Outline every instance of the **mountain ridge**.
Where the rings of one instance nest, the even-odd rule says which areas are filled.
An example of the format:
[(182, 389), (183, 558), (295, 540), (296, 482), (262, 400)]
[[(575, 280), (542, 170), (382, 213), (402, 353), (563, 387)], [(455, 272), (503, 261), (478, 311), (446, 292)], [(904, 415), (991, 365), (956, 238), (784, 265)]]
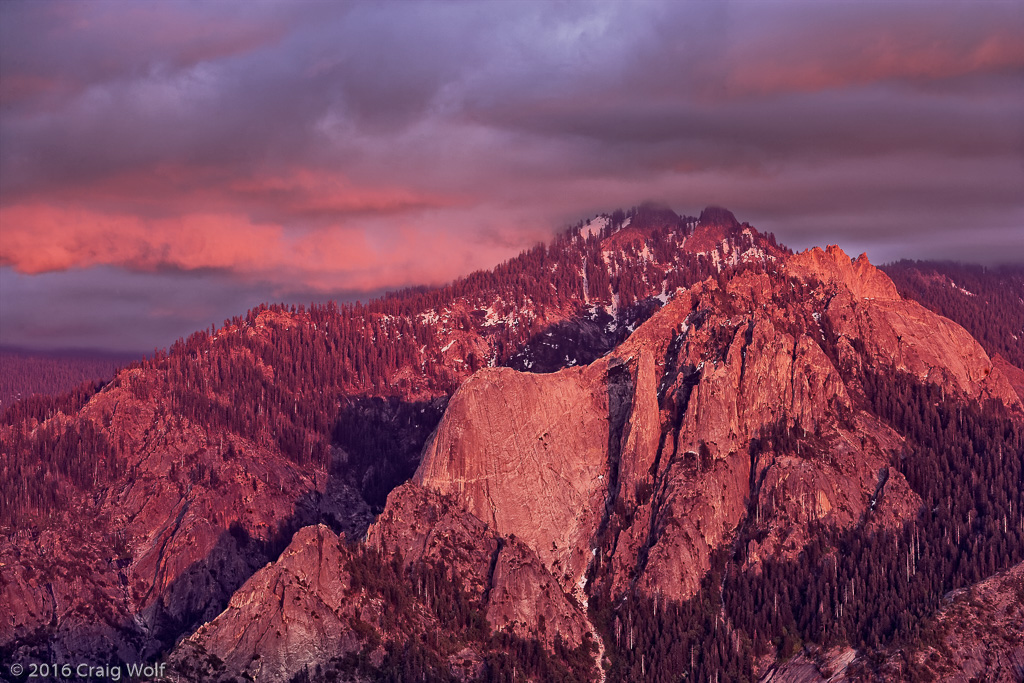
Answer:
[[(602, 468), (606, 458), (613, 464), (614, 456), (602, 454), (602, 446), (616, 442), (608, 436), (615, 431), (616, 409), (610, 405), (615, 394), (611, 383), (604, 389), (587, 389), (595, 379), (587, 374), (609, 375), (617, 368), (622, 371), (626, 364), (620, 358), (636, 350), (633, 394), (640, 393), (637, 388), (644, 385), (656, 395), (657, 380), (653, 377), (653, 358), (659, 354), (650, 348), (646, 329), (653, 327), (665, 331), (678, 328), (680, 313), (702, 310), (689, 296), (699, 299), (700, 295), (687, 292), (650, 318), (622, 345), (611, 355), (585, 368), (567, 368), (552, 374), (532, 378), (506, 369), (483, 370), (462, 386), (453, 397), (438, 429), (427, 447), (423, 461), (413, 481), (392, 493), (382, 518), (416, 520), (423, 515), (394, 514), (393, 505), (402, 506), (397, 501), (428, 494), (427, 490), (434, 490), (451, 500), (473, 519), (483, 521), (491, 532), (524, 543), (535, 552), (543, 565), (560, 585), (564, 596), (577, 595), (579, 604), (585, 604), (589, 596), (578, 591), (584, 582), (592, 587), (601, 581), (592, 563), (578, 561), (587, 559), (587, 553), (576, 554), (580, 547), (587, 548), (586, 539), (602, 536), (610, 526), (602, 517), (602, 506), (606, 514), (617, 506), (613, 495), (595, 495), (595, 483), (620, 477), (629, 484), (639, 485), (647, 482), (633, 480), (625, 470), (617, 472)], [(802, 511), (791, 507), (782, 511), (783, 518), (791, 517), (791, 525), (814, 523), (823, 515), (835, 514), (832, 509), (843, 506), (854, 506), (853, 514), (846, 517), (848, 526), (869, 515), (882, 528), (899, 528), (901, 523), (913, 519), (920, 501), (899, 472), (890, 472), (881, 456), (885, 449), (895, 452), (899, 450), (903, 438), (882, 425), (854, 416), (855, 431), (846, 432), (845, 447), (861, 450), (861, 455), (851, 462), (866, 465), (854, 490), (875, 491), (870, 501), (819, 492), (814, 501), (813, 519), (807, 518), (806, 499), (797, 495)], [(682, 424), (677, 438), (692, 448), (696, 469), (706, 468), (705, 482), (720, 481), (712, 493), (712, 499), (730, 486), (737, 487), (746, 480), (760, 480), (761, 494), (772, 492), (778, 506), (778, 492), (786, 490), (786, 481), (801, 471), (801, 456), (776, 457), (774, 463), (759, 475), (740, 469), (733, 474), (742, 459), (731, 465), (732, 454), (725, 457), (720, 439), (730, 440), (730, 430), (717, 431), (712, 420), (711, 431), (703, 430), (703, 435), (718, 436), (716, 441), (684, 441), (687, 430)], [(669, 576), (687, 573), (683, 567), (693, 566), (693, 559), (697, 557), (697, 566), (707, 573), (713, 568), (712, 551), (733, 533), (729, 528), (735, 526), (746, 509), (742, 495), (734, 505), (736, 511), (719, 523), (722, 531), (716, 532), (713, 527), (700, 530), (700, 524), (708, 525), (716, 516), (714, 505), (687, 517), (698, 522), (698, 526), (680, 538), (701, 538), (704, 550), (659, 572), (656, 580), (639, 584), (648, 598), (685, 598), (699, 591), (704, 574), (699, 571), (687, 585), (686, 593), (673, 595)], [(857, 269), (842, 270), (841, 265), (853, 262), (838, 249), (823, 251), (839, 269), (827, 268), (825, 272), (833, 275), (829, 285), (835, 288), (845, 288), (847, 295), (876, 293), (874, 289), (848, 286), (872, 283), (878, 275), (862, 259)], [(568, 487), (569, 496), (563, 499), (557, 491), (558, 482), (565, 482), (567, 476), (580, 477), (579, 458), (573, 461), (573, 474), (554, 471), (554, 479), (548, 480), (543, 473), (553, 466), (557, 467), (558, 455), (572, 452), (593, 453), (596, 457), (587, 467), (591, 472), (584, 477), (583, 489)], [(618, 411), (623, 424), (619, 433), (624, 445), (618, 454), (636, 450), (638, 429), (626, 429), (626, 425), (635, 426), (646, 419), (631, 408), (644, 403), (634, 398), (624, 410)], [(619, 544), (616, 539), (609, 548), (600, 540), (594, 549), (597, 559), (608, 555), (613, 574), (609, 583), (621, 590), (632, 583), (629, 578), (617, 578), (614, 558)], [(1000, 394), (1010, 409), (1019, 410), (1019, 398), (990, 373), (984, 379), (996, 385), (991, 393)], [(553, 413), (544, 413), (545, 400), (536, 396), (548, 384), (557, 392)], [(665, 548), (688, 546), (673, 542), (667, 546), (654, 544), (654, 565), (664, 567), (671, 554), (665, 555)], [(687, 398), (699, 406), (702, 382), (722, 376), (718, 372), (704, 375), (689, 391), (698, 395)], [(945, 387), (957, 381), (956, 376), (926, 374), (923, 379)], [(823, 419), (801, 409), (799, 414), (804, 417), (800, 429), (818, 431), (814, 421)], [(742, 280), (732, 282), (738, 291), (763, 293), (765, 288)], [(521, 453), (522, 463), (505, 470), (499, 461), (511, 453)], [(808, 281), (823, 273), (821, 269), (807, 270), (798, 260), (795, 270)], [(966, 397), (978, 392), (969, 378), (961, 378), (963, 383), (955, 387)], [(863, 433), (875, 434), (871, 449), (873, 459), (865, 456)], [(836, 374), (834, 390), (839, 401), (849, 401)], [(712, 362), (717, 364), (740, 355), (732, 351), (737, 341), (730, 341), (725, 357)], [(877, 297), (859, 296), (866, 306), (873, 308), (884, 305), (885, 299), (873, 304)], [(698, 408), (689, 429), (708, 424), (709, 420), (700, 418)], [(658, 513), (640, 512), (641, 528), (650, 526), (648, 521)], [(750, 551), (749, 543), (745, 553), (757, 566), (760, 550)], [(537, 520), (536, 515), (549, 509), (558, 517)], [(581, 526), (573, 526), (573, 515), (580, 524), (579, 509), (592, 510), (585, 514)], [(887, 521), (879, 513), (892, 505), (896, 506)], [(608, 397), (605, 403), (597, 402), (593, 410), (584, 407), (602, 396)], [(792, 542), (792, 527), (789, 533), (769, 531), (769, 539), (775, 532)], [(826, 354), (819, 350), (818, 364), (829, 364)], [(488, 407), (494, 402), (500, 402), (509, 413)], [(878, 506), (884, 486), (888, 491), (884, 500), (893, 502)], [(690, 489), (700, 498), (708, 494), (707, 489)], [(712, 295), (718, 293), (715, 281), (706, 284)], [(498, 469), (494, 472), (472, 468), (493, 466), (497, 461)], [(444, 455), (452, 447), (460, 449), (461, 455)], [(545, 460), (545, 452), (550, 448), (555, 461)], [(658, 348), (664, 353), (672, 342), (663, 342)], [(886, 471), (886, 478), (876, 480), (876, 471)], [(938, 317), (925, 311), (924, 316), (934, 323)], [(776, 339), (776, 334), (763, 333), (764, 340)], [(794, 406), (804, 399), (793, 393)], [(812, 254), (812, 262), (820, 264), (820, 255)], [(604, 652), (610, 645), (603, 642), (597, 651)], [(769, 453), (779, 449), (779, 444), (769, 445)], [(778, 551), (769, 551), (767, 557), (779, 557)], [(509, 429), (517, 430), (516, 435), (504, 436)], [(566, 608), (563, 618), (573, 613), (573, 608)], [(533, 398), (516, 398), (523, 391)], [(861, 434), (859, 446), (855, 444), (855, 434)], [(607, 420), (608, 428), (602, 431), (602, 420)], [(473, 431), (478, 424), (481, 431), (477, 437)], [(501, 415), (501, 422), (495, 423), (493, 416)], [(635, 550), (625, 557), (639, 557)], [(495, 446), (487, 446), (488, 439), (494, 440)], [(892, 293), (891, 284), (882, 291)], [(806, 397), (814, 402), (820, 395)], [(640, 463), (649, 461), (639, 454)], [(647, 443), (659, 441), (648, 436)], [(563, 406), (573, 406), (576, 410), (569, 411)], [(805, 447), (814, 449), (813, 443), (808, 442)], [(449, 443), (449, 447), (440, 447), (438, 443)], [(759, 276), (751, 275), (749, 279), (758, 280)], [(853, 273), (855, 280), (849, 280), (849, 273)], [(536, 469), (522, 469), (523, 464)], [(710, 324), (706, 318), (700, 326)], [(541, 411), (535, 417), (531, 410)], [(797, 437), (797, 453), (801, 440)], [(782, 474), (773, 474), (776, 467)], [(843, 277), (833, 277), (837, 271)], [(807, 382), (807, 386), (822, 382)], [(783, 445), (782, 454), (789, 449)], [(752, 361), (744, 357), (744, 364)], [(640, 485), (633, 492), (640, 493)], [(739, 391), (733, 400), (739, 400)]]
[[(596, 232), (577, 225), (551, 246), (530, 250), (519, 261), (430, 292), (418, 291), (348, 308), (262, 308), (177, 344), (168, 354), (127, 369), (96, 395), (6, 413), (4, 467), (83, 447), (100, 455), (91, 470), (55, 462), (56, 510), (97, 511), (96, 544), (120, 547), (113, 563), (88, 549), (71, 572), (26, 550), (7, 543), (0, 591), (20, 609), (0, 634), (6, 654), (31, 656), (42, 648), (104, 659), (81, 626), (103, 623), (120, 659), (173, 652), (182, 675), (227, 676), (243, 671), (280, 681), (327, 666), (372, 680), (412, 656), (425, 671), (471, 679), (517, 667), (587, 678), (607, 667), (612, 678), (655, 663), (633, 661), (620, 649), (622, 605), (670, 602), (674, 611), (704, 595), (726, 553), (729, 581), (777, 561), (794, 562), (823, 537), (823, 527), (894, 534), (913, 521), (922, 498), (901, 470), (912, 432), (877, 402), (879, 378), (906, 377), (910, 387), (936, 387), (951, 404), (997, 400), (1012, 424), (1019, 424), (1020, 402), (1003, 369), (962, 328), (902, 298), (886, 274), (834, 247), (792, 255), (735, 218), (686, 219), (650, 206), (604, 220)], [(272, 585), (294, 585), (299, 601), (331, 595), (334, 631), (352, 646), (311, 659), (276, 657), (301, 641), (262, 641), (276, 673), (242, 662), (237, 637), (242, 594), (257, 610)], [(429, 582), (461, 607), (454, 615), (424, 599), (424, 592), (377, 585), (365, 608), (411, 610), (408, 629), (376, 616), (369, 623), (347, 611), (346, 588), (319, 587), (325, 562), (341, 583), (367, 561), (398, 582)], [(67, 593), (58, 600), (32, 591), (34, 605), (13, 600), (35, 565), (51, 568), (48, 584)], [(765, 636), (747, 632), (746, 674), (702, 656), (701, 670), (751, 675)], [(378, 511), (366, 545), (313, 559), (305, 547), (360, 538)], [(107, 594), (80, 618), (83, 602), (65, 588), (82, 578)], [(422, 513), (435, 550), (410, 552), (410, 525)], [(437, 624), (449, 624), (455, 635), (449, 644), (410, 645)], [(51, 556), (69, 555), (66, 541), (43, 520), (37, 538), (50, 534)], [(487, 469), (512, 455), (519, 459), (501, 477)], [(18, 499), (5, 494), (3, 512), (17, 522)], [(188, 669), (189, 652), (203, 652), (208, 668)], [(574, 484), (581, 461), (590, 473), (581, 489)], [(488, 285), (503, 293), (487, 303), (479, 293)], [(342, 368), (323, 363), (340, 352)], [(46, 623), (63, 625), (47, 638)]]

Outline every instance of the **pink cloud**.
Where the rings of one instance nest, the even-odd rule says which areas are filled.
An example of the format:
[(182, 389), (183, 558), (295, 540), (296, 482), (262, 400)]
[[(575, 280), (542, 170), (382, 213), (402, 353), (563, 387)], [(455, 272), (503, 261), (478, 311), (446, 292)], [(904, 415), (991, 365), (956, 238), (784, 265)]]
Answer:
[(727, 93), (738, 96), (820, 91), (894, 80), (927, 81), (954, 78), (967, 75), (1009, 71), (1024, 67), (1024, 43), (1012, 26), (977, 32), (966, 26), (960, 31), (946, 27), (915, 25), (900, 21), (889, 27), (855, 25), (837, 32), (821, 31), (822, 27), (809, 26), (768, 42), (763, 36), (749, 42), (741, 42), (730, 57), (725, 78)]
[(64, 208), (40, 204), (22, 204), (0, 209), (0, 221), (5, 227), (0, 245), (0, 263), (12, 266), (20, 272), (31, 274), (103, 265), (114, 265), (145, 271), (168, 267), (190, 270), (208, 268), (262, 269), (281, 259), (284, 232), (279, 226), (256, 225), (238, 216), (210, 214), (191, 214), (180, 218), (144, 220), (136, 215), (102, 212), (83, 208)]
[(246, 212), (272, 215), (280, 223), (294, 227), (307, 219), (365, 214), (389, 214), (462, 205), (469, 199), (453, 194), (428, 193), (393, 184), (371, 185), (352, 182), (347, 174), (327, 169), (293, 167), (268, 169), (254, 168), (234, 168), (200, 164), (159, 163), (143, 168), (81, 179), (77, 177), (63, 184), (52, 184), (5, 202), (80, 206), (94, 208), (117, 207), (118, 211), (145, 215), (164, 212), (183, 206), (196, 213), (227, 213)]
[(13, 73), (0, 79), (0, 106), (6, 107), (27, 100), (44, 97), (60, 90), (64, 85), (60, 79), (31, 73)]
[(188, 271), (211, 269), (226, 271), (236, 278), (266, 281), (290, 288), (327, 292), (341, 290), (365, 291), (425, 282), (440, 283), (472, 268), (510, 256), (506, 245), (494, 245), (481, 249), (453, 232), (441, 229), (445, 219), (437, 217), (414, 226), (388, 218), (349, 225), (333, 224), (307, 230), (290, 230), (276, 223), (255, 221), (241, 213), (193, 212), (174, 217), (145, 218), (139, 215), (77, 207), (61, 207), (39, 203), (28, 203), (0, 208), (0, 222), (4, 227), (0, 241), (0, 263), (26, 275), (110, 265), (138, 272), (154, 272), (165, 269)]
[(231, 181), (225, 188), (225, 193), (243, 201), (248, 205), (264, 203), (300, 216), (309, 215), (364, 213), (391, 213), (453, 205), (461, 201), (457, 197), (429, 195), (398, 186), (372, 187), (358, 187), (342, 174), (304, 168), (299, 168), (283, 173), (242, 178)]

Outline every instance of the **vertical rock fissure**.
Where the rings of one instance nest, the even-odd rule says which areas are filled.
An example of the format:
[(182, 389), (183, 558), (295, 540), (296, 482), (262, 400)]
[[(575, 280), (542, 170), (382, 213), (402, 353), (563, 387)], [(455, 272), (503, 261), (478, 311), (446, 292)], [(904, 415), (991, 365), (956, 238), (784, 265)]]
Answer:
[[(633, 408), (634, 380), (626, 364), (622, 364), (609, 369), (607, 377), (608, 409), (608, 420), (609, 424), (607, 454), (608, 480), (603, 513), (595, 534), (593, 546), (601, 546), (619, 495), (622, 442), (627, 435), (627, 421)], [(615, 547), (613, 542), (609, 547)]]
[(628, 435), (627, 422), (632, 413), (636, 381), (627, 365), (623, 363), (609, 368), (607, 376), (608, 414), (608, 431), (607, 463), (608, 479), (604, 507), (600, 521), (591, 541), (591, 556), (579, 588), (581, 606), (590, 627), (589, 633), (597, 646), (595, 661), (599, 682), (604, 683), (606, 678), (602, 664), (606, 650), (602, 637), (589, 618), (589, 599), (586, 589), (594, 585), (597, 578), (597, 559), (605, 547), (615, 549), (619, 530), (617, 523), (614, 529), (615, 538), (605, 539), (619, 494), (622, 443)]
[(753, 336), (754, 321), (751, 318), (748, 322), (744, 335), (744, 342), (741, 348), (741, 364), (739, 384), (742, 388), (746, 370), (747, 351), (752, 342)]
[(630, 591), (634, 589), (640, 577), (645, 571), (651, 547), (656, 543), (658, 534), (658, 525), (667, 493), (668, 473), (675, 455), (670, 456), (669, 464), (656, 480), (651, 502), (650, 519), (646, 537), (643, 544), (638, 548), (637, 555), (636, 569), (630, 583)]
[(719, 586), (722, 617), (729, 629), (735, 630), (730, 616), (725, 608), (724, 591), (729, 579), (733, 562), (741, 560), (746, 561), (748, 533), (752, 525), (758, 524), (757, 513), (759, 506), (760, 493), (767, 471), (772, 464), (758, 470), (761, 463), (761, 455), (759, 442), (752, 439), (749, 446), (750, 460), (750, 468), (748, 482), (747, 511), (735, 526), (734, 537), (730, 552)]
[(499, 558), (502, 551), (505, 546), (505, 538), (496, 534), (496, 547), (491, 556), (488, 570), (486, 587), (482, 599), (482, 604), (486, 607), (489, 603), (490, 599), (490, 595), (494, 585), (494, 577)]
[(52, 613), (49, 625), (51, 628), (55, 628), (59, 622), (58, 611), (58, 605), (52, 582), (47, 582), (45, 585), (50, 599), (50, 603), (52, 607)]
[(676, 379), (679, 373), (678, 359), (684, 343), (687, 337), (686, 331), (686, 324), (684, 321), (683, 326), (683, 331), (673, 337), (666, 350), (664, 360), (664, 366), (665, 370), (658, 388), (658, 393), (657, 397), (660, 410), (665, 408), (666, 399), (668, 390)]
[[(797, 397), (798, 393), (797, 378), (797, 361), (799, 341), (795, 336), (793, 340), (793, 345), (790, 363), (790, 376), (789, 380), (790, 388), (790, 404), (788, 407), (790, 415), (796, 415)], [(796, 417), (793, 421), (793, 427), (796, 423)]]
[[(678, 439), (694, 388), (699, 382), (700, 374), (694, 366), (688, 364), (675, 370), (675, 375), (683, 374), (683, 381), (676, 393), (675, 400), (675, 411), (671, 416), (671, 422), (662, 430), (654, 463), (655, 480), (650, 505), (650, 517), (646, 538), (638, 549), (636, 569), (630, 583), (630, 590), (634, 589), (638, 580), (645, 570), (651, 549), (657, 541), (659, 524), (663, 507), (666, 500), (670, 472), (678, 454)], [(663, 452), (669, 439), (671, 439), (671, 453), (666, 464), (662, 468)], [(674, 355), (678, 359), (679, 348)]]
[(163, 580), (166, 562), (166, 553), (167, 547), (171, 541), (177, 534), (180, 529), (182, 522), (190, 507), (191, 503), (191, 486), (189, 486), (187, 491), (182, 495), (181, 508), (178, 513), (174, 522), (173, 526), (162, 541), (160, 549), (157, 554), (157, 571), (155, 574), (153, 582), (146, 594), (145, 599), (147, 602)]
[(865, 512), (865, 519), (874, 511), (884, 492), (884, 488), (890, 476), (889, 466), (884, 466), (879, 470), (876, 488), (870, 500), (869, 506)]

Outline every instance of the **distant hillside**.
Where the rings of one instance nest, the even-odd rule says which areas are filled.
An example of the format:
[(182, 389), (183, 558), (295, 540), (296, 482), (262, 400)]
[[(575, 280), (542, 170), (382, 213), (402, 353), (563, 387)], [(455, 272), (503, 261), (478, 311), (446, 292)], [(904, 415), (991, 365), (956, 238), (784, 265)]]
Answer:
[(37, 394), (52, 395), (64, 393), (88, 381), (108, 380), (114, 376), (116, 370), (134, 359), (127, 356), (84, 352), (35, 352), (8, 348), (0, 350), (0, 411), (6, 409), (13, 401)]
[(903, 260), (882, 267), (896, 285), (901, 296), (916, 300), (927, 308), (960, 324), (976, 338), (990, 356), (1000, 355), (1018, 368), (1024, 367), (1024, 266), (1007, 266), (988, 268), (979, 265), (944, 262)]

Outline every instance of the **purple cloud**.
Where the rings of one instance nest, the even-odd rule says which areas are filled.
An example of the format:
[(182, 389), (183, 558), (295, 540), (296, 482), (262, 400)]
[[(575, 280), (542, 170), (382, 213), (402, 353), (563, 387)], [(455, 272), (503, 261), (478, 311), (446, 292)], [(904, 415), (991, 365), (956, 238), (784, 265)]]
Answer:
[[(169, 328), (147, 311), (176, 309), (177, 335), (208, 324), (188, 303), (193, 282), (214, 272), (226, 292), (216, 321), (280, 293), (299, 298), (357, 295), (417, 282), (435, 283), (493, 264), (585, 215), (654, 198), (689, 213), (716, 202), (797, 247), (836, 241), (881, 261), (905, 256), (1024, 262), (1019, 235), (1024, 226), (1024, 42), (1024, 11), (1018, 2), (862, 5), (682, 3), (247, 3), (245, 13), (229, 3), (7, 2), (0, 5), (0, 259), (7, 287), (40, 281), (31, 305), (6, 295), (3, 343), (75, 337), (81, 326), (39, 333), (30, 312), (59, 308), (73, 287), (91, 316), (110, 316), (110, 338), (89, 332), (90, 344), (112, 345), (128, 309), (155, 332), (141, 348), (168, 343)], [(105, 281), (129, 277), (142, 297), (137, 305), (106, 298)]]

